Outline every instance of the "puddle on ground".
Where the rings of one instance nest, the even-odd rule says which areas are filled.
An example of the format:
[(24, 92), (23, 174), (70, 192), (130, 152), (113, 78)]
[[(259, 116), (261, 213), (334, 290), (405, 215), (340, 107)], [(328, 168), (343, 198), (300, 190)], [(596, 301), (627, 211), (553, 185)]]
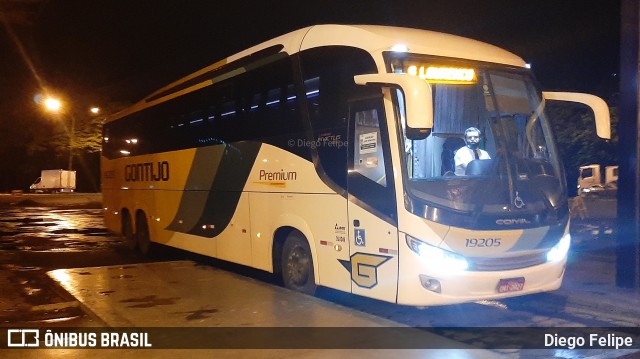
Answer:
[(163, 298), (159, 298), (155, 295), (151, 295), (149, 296), (137, 298), (132, 298), (119, 301), (125, 303), (139, 303), (137, 304), (129, 305), (129, 308), (149, 308), (157, 306), (166, 305), (171, 305), (176, 304), (176, 301), (180, 299), (179, 297)]
[(198, 310), (191, 312), (183, 312), (180, 314), (188, 314), (185, 319), (189, 321), (209, 319), (212, 316), (208, 314), (214, 314), (219, 312), (219, 310), (217, 309), (200, 309), (202, 310)]

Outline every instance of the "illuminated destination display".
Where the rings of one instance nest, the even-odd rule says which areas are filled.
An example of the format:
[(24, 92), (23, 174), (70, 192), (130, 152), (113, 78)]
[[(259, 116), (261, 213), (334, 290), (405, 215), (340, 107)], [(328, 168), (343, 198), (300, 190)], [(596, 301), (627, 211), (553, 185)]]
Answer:
[(429, 82), (436, 83), (467, 84), (474, 84), (477, 80), (475, 69), (469, 68), (445, 67), (441, 66), (435, 66), (431, 65), (427, 66), (409, 65), (406, 72), (410, 75), (416, 76)]

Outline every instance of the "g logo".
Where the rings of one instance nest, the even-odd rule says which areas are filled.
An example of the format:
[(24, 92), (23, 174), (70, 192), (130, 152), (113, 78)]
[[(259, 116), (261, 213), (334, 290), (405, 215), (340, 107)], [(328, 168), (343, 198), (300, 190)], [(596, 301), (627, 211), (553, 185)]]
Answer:
[(340, 260), (341, 263), (351, 274), (352, 281), (362, 288), (373, 288), (378, 284), (377, 275), (377, 268), (393, 257), (361, 253), (352, 254), (350, 261), (344, 261)]

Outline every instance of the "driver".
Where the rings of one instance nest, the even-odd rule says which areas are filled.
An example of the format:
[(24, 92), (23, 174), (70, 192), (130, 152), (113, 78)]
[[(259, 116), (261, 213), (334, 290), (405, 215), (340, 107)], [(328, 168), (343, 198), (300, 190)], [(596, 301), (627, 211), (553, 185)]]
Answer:
[(481, 134), (480, 130), (474, 127), (470, 127), (465, 130), (465, 146), (458, 149), (455, 153), (454, 159), (455, 165), (455, 175), (465, 175), (467, 164), (474, 159), (491, 159), (488, 153), (482, 149), (478, 148)]

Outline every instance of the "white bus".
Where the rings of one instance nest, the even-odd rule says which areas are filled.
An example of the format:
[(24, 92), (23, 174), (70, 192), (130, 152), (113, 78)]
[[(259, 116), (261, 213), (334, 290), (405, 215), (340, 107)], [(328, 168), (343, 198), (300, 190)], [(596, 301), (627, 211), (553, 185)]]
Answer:
[[(561, 285), (570, 244), (568, 199), (565, 175), (549, 122), (545, 109), (545, 99), (582, 102), (594, 109), (598, 135), (608, 137), (609, 116), (606, 104), (594, 95), (541, 92), (524, 60), (504, 50), (470, 39), (423, 30), (376, 26), (320, 25), (301, 29), (271, 40), (213, 64), (159, 90), (105, 122), (101, 165), (106, 225), (144, 253), (155, 242), (282, 275), (286, 287), (309, 294), (321, 286), (404, 305), (437, 305), (508, 297), (553, 290)], [(487, 154), (470, 162), (465, 171), (454, 174), (454, 152), (465, 146), (464, 133), (471, 126), (481, 133), (477, 146)]]

